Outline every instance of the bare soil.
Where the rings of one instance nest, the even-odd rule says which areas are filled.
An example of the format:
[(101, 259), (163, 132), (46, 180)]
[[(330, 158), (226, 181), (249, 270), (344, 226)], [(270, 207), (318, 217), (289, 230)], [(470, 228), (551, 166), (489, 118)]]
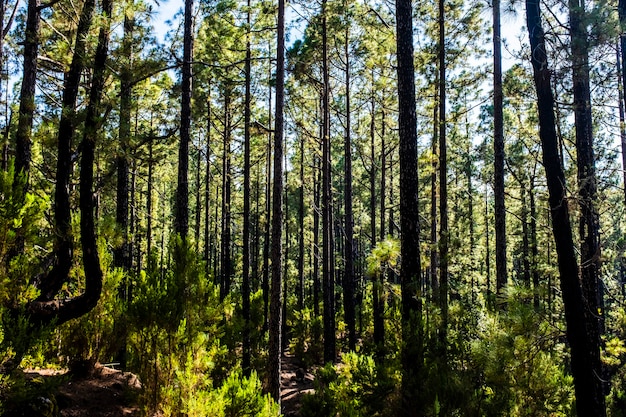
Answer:
[(295, 417), (299, 415), (303, 395), (314, 392), (313, 384), (314, 378), (313, 374), (304, 368), (294, 356), (287, 354), (282, 357), (281, 364), (281, 410), (284, 417)]
[[(142, 385), (134, 374), (113, 369), (96, 363), (94, 371), (84, 378), (70, 378), (60, 386), (56, 399), (61, 417), (117, 417), (122, 416), (135, 417), (140, 415), (140, 410), (136, 403), (136, 399)], [(286, 417), (298, 417), (303, 394), (314, 392), (313, 385), (314, 377), (312, 373), (307, 370), (291, 355), (286, 355), (282, 357), (281, 368), (281, 396), (282, 414)], [(67, 371), (44, 369), (42, 370), (26, 370), (25, 374), (31, 378), (41, 377), (46, 378), (53, 378), (67, 373)]]

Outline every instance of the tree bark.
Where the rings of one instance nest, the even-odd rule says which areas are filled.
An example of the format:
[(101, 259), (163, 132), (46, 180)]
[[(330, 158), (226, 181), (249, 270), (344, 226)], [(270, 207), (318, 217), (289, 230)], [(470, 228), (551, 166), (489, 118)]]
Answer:
[(344, 200), (345, 222), (345, 244), (344, 248), (345, 258), (345, 272), (343, 277), (344, 307), (346, 324), (348, 329), (348, 348), (353, 351), (356, 349), (356, 342), (354, 286), (355, 279), (354, 274), (354, 260), (355, 256), (354, 247), (354, 236), (353, 228), (354, 224), (352, 204), (352, 163), (350, 90), (351, 86), (350, 71), (349, 30), (349, 24), (346, 22), (346, 28), (344, 50), (346, 60), (345, 79), (345, 83), (346, 95), (345, 100), (346, 110), (346, 121), (344, 149), (344, 175), (345, 187)]
[(541, 25), (540, 4), (538, 0), (526, 0), (526, 15), (531, 51), (531, 59), (537, 96), (540, 135), (543, 151), (543, 160), (548, 188), (553, 232), (555, 239), (567, 330), (567, 336), (571, 351), (571, 365), (575, 390), (577, 415), (582, 416), (606, 416), (599, 369), (594, 368), (595, 359), (599, 353), (597, 345), (590, 335), (584, 297), (580, 282), (565, 186), (565, 176), (560, 162), (554, 112), (554, 98), (551, 86), (551, 76), (545, 48), (545, 36)]
[[(119, 152), (116, 158), (117, 179), (116, 196), (116, 224), (122, 235), (122, 242), (120, 246), (114, 249), (114, 265), (127, 271), (130, 269), (130, 256), (128, 236), (129, 214), (129, 153), (131, 133), (132, 92), (133, 80), (133, 37), (135, 24), (134, 15), (134, 0), (127, 0), (124, 12), (122, 47), (123, 64), (120, 73), (120, 100), (119, 141), (120, 145)], [(126, 300), (126, 279), (121, 285), (120, 296), (122, 300)]]
[(193, 0), (185, 0), (183, 48), (182, 77), (181, 113), (180, 130), (180, 137), (178, 161), (178, 184), (176, 192), (174, 227), (174, 231), (184, 240), (186, 240), (189, 226), (189, 205), (188, 201), (189, 197), (188, 172), (191, 115), (192, 75), (193, 35), (192, 31), (193, 27)]
[(322, 70), (323, 74), (322, 113), (322, 202), (322, 234), (323, 246), (322, 261), (323, 295), (324, 299), (323, 310), (324, 344), (324, 362), (334, 362), (336, 349), (335, 322), (335, 313), (333, 257), (333, 249), (334, 243), (332, 239), (333, 231), (332, 208), (330, 132), (329, 81), (327, 27), (327, 0), (322, 0)]
[(271, 273), (269, 334), (268, 383), (268, 392), (280, 406), (281, 341), (282, 308), (282, 285), (281, 266), (282, 262), (283, 192), (284, 187), (282, 162), (283, 154), (284, 124), (284, 89), (285, 77), (284, 73), (285, 55), (285, 5), (284, 0), (278, 1), (276, 79), (276, 110), (274, 140), (274, 158), (272, 208), (271, 261), (272, 275)]
[(83, 257), (83, 267), (85, 275), (85, 288), (83, 294), (73, 298), (29, 303), (28, 310), (31, 321), (37, 323), (53, 323), (57, 326), (70, 320), (81, 316), (93, 309), (99, 300), (102, 289), (102, 275), (97, 248), (96, 231), (94, 217), (95, 198), (93, 192), (93, 170), (95, 150), (99, 120), (100, 103), (105, 81), (106, 61), (108, 50), (109, 30), (112, 5), (110, 0), (103, 0), (102, 8), (105, 22), (100, 28), (97, 48), (94, 60), (93, 77), (82, 142), (82, 149), (80, 175), (80, 198), (79, 203), (81, 214), (80, 226)]
[(220, 292), (220, 299), (223, 301), (230, 291), (232, 270), (231, 257), (231, 117), (230, 113), (231, 107), (231, 94), (230, 85), (226, 85), (224, 93), (224, 122), (223, 143), (222, 166), (222, 210), (221, 269)]
[(421, 292), (420, 280), (421, 264), (419, 246), (419, 229), (417, 147), (415, 85), (412, 12), (412, 0), (396, 0), (397, 77), (398, 81), (399, 117), (400, 190), (401, 256), (402, 260), (400, 273), (402, 300), (402, 342), (401, 355), (402, 375), (400, 416), (420, 416), (424, 407), (419, 398), (422, 394), (423, 339)]
[(250, 335), (250, 234), (250, 139), (251, 101), (251, 46), (250, 42), (251, 30), (251, 1), (247, 0), (246, 52), (245, 63), (245, 93), (244, 116), (244, 169), (243, 190), (244, 194), (243, 211), (243, 218), (242, 289), (242, 312), (244, 321), (244, 325), (242, 335), (242, 367), (245, 374), (250, 375), (251, 348)]
[(587, 24), (584, 0), (568, 0), (569, 10), (572, 66), (573, 99), (575, 122), (578, 192), (580, 212), (579, 225), (579, 234), (581, 245), (581, 281), (587, 316), (588, 334), (593, 354), (590, 359), (595, 370), (594, 389), (594, 397), (597, 409), (605, 410), (603, 367), (600, 356), (601, 335), (604, 329), (603, 292), (602, 283), (599, 278), (601, 253), (599, 231), (599, 215), (596, 208), (597, 196), (597, 183), (593, 142), (593, 131), (589, 71), (589, 43), (586, 25)]
[[(37, 72), (38, 68), (37, 61), (39, 42), (40, 20), (41, 9), (39, 0), (28, 0), (27, 16), (24, 39), (23, 60), (23, 74), (20, 93), (20, 100), (18, 126), (16, 133), (15, 172), (16, 180), (19, 175), (24, 175), (27, 179), (30, 171), (31, 155), (31, 133), (35, 108), (35, 95)], [(25, 189), (28, 185), (24, 185)]]
[(449, 290), (448, 275), (449, 256), (448, 249), (449, 236), (448, 223), (447, 160), (447, 143), (446, 130), (447, 126), (446, 115), (446, 58), (445, 35), (445, 0), (439, 0), (439, 104), (439, 201), (440, 205), (439, 210), (440, 219), (439, 234), (439, 270), (440, 274), (439, 305), (441, 309), (442, 321), (439, 336), (440, 350), (445, 362), (445, 354), (447, 347), (448, 315), (448, 294)]
[(495, 215), (496, 273), (496, 286), (498, 296), (503, 297), (502, 291), (506, 287), (507, 281), (506, 223), (504, 179), (504, 137), (503, 114), (503, 102), (501, 56), (500, 13), (500, 0), (493, 0), (493, 33), (494, 103), (493, 115), (494, 119), (494, 183)]

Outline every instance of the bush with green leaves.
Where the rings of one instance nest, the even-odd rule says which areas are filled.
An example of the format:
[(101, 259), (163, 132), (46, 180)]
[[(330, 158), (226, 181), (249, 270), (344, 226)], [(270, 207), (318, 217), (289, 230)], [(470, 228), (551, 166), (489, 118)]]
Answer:
[(341, 363), (336, 365), (328, 364), (317, 371), (315, 382), (315, 393), (304, 395), (301, 412), (301, 417), (320, 417), (343, 416), (347, 417), (368, 416), (393, 416), (392, 405), (394, 388), (400, 385), (399, 373), (378, 368), (372, 356), (362, 355), (352, 352), (343, 355)]

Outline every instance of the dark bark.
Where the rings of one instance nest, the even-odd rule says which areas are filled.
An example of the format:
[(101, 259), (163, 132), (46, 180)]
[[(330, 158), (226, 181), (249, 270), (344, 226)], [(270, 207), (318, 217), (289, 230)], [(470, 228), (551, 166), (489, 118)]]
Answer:
[(58, 325), (85, 314), (95, 307), (100, 297), (102, 286), (102, 276), (96, 242), (96, 230), (94, 216), (95, 198), (93, 192), (93, 168), (95, 156), (95, 146), (99, 121), (100, 101), (105, 82), (106, 60), (108, 52), (109, 27), (112, 5), (110, 0), (104, 0), (102, 6), (105, 20), (100, 29), (96, 54), (94, 59), (93, 76), (82, 142), (82, 149), (80, 175), (80, 198), (79, 203), (81, 214), (80, 226), (83, 257), (83, 265), (85, 276), (85, 288), (83, 294), (73, 298), (30, 303), (28, 307), (31, 321), (38, 323), (48, 323), (53, 322)]
[(31, 134), (33, 119), (35, 112), (35, 95), (37, 71), (38, 70), (37, 61), (39, 42), (40, 18), (40, 4), (39, 0), (28, 0), (27, 17), (24, 37), (23, 58), (23, 73), (20, 94), (20, 100), (18, 126), (15, 139), (16, 143), (15, 156), (15, 176), (24, 174), (27, 178), (30, 170), (31, 156)]
[(319, 300), (320, 290), (319, 267), (320, 256), (319, 243), (319, 228), (321, 207), (320, 203), (321, 195), (321, 172), (320, 161), (318, 157), (315, 157), (314, 162), (314, 206), (313, 229), (313, 255), (312, 259), (313, 263), (313, 305), (315, 317), (319, 317)]
[[(265, 213), (263, 253), (263, 269), (262, 288), (264, 307), (264, 330), (267, 330), (269, 325), (269, 305), (270, 277), (269, 263), (270, 257), (271, 225), (271, 220), (270, 215), (272, 198), (271, 193), (272, 183), (271, 179), (272, 167), (272, 132), (268, 131), (266, 155), (266, 166)], [(270, 85), (268, 93), (268, 122), (271, 127), (272, 115), (272, 89)], [(271, 76), (271, 63), (270, 65), (270, 78)]]
[(224, 99), (224, 123), (223, 142), (222, 165), (222, 197), (221, 260), (220, 299), (222, 300), (227, 296), (230, 291), (232, 273), (231, 250), (231, 117), (230, 113), (231, 107), (231, 93), (230, 86), (225, 86)]
[(209, 91), (209, 96), (207, 100), (207, 131), (206, 136), (205, 175), (204, 181), (205, 183), (204, 204), (205, 208), (204, 225), (204, 259), (206, 263), (206, 271), (208, 276), (210, 265), (210, 256), (212, 243), (210, 233), (210, 209), (209, 205), (210, 197), (211, 173), (211, 120), (212, 116), (211, 97), (211, 84), (209, 80), (208, 93)]
[(623, 174), (624, 200), (626, 205), (626, 127), (624, 123), (624, 108), (626, 104), (624, 101), (624, 96), (626, 93), (626, 65), (624, 64), (626, 61), (626, 0), (619, 0), (618, 5), (618, 12), (620, 27), (619, 49), (617, 63), (617, 68), (620, 85), (619, 84), (620, 104), (620, 123), (621, 145), (622, 154)]
[(183, 240), (186, 240), (189, 226), (189, 201), (188, 167), (189, 161), (189, 149), (190, 137), (192, 82), (193, 30), (193, 0), (185, 0), (184, 21), (183, 50), (182, 75), (181, 115), (180, 126), (180, 137), (178, 161), (178, 183), (176, 193), (175, 207), (174, 230), (176, 234), (180, 235)]
[(305, 237), (304, 220), (305, 214), (304, 197), (305, 171), (304, 173), (305, 157), (305, 141), (302, 136), (300, 139), (300, 159), (299, 176), (300, 184), (298, 196), (299, 201), (298, 206), (298, 239), (299, 243), (298, 256), (298, 276), (297, 299), (298, 310), (302, 310), (304, 307), (304, 274), (305, 252)]
[(602, 381), (604, 372), (600, 356), (601, 335), (604, 328), (604, 316), (602, 296), (602, 284), (599, 278), (601, 253), (599, 231), (599, 216), (596, 207), (598, 197), (593, 140), (593, 130), (590, 85), (589, 52), (589, 44), (584, 0), (569, 0), (569, 9), (572, 67), (573, 99), (575, 122), (578, 192), (580, 212), (579, 225), (579, 236), (581, 244), (581, 257), (580, 261), (582, 290), (586, 308), (588, 332), (593, 354), (590, 359), (596, 372), (594, 388), (597, 390), (594, 394), (597, 410), (602, 409), (605, 415), (604, 385)]
[(322, 112), (322, 228), (322, 264), (323, 296), (324, 300), (323, 307), (324, 351), (324, 362), (334, 362), (336, 350), (335, 321), (335, 307), (334, 290), (335, 284), (333, 266), (333, 249), (334, 243), (332, 238), (333, 232), (332, 209), (331, 169), (330, 118), (329, 95), (330, 91), (329, 76), (327, 21), (327, 1), (322, 0), (322, 71), (323, 75)]
[[(377, 361), (382, 361), (385, 355), (384, 344), (384, 308), (383, 283), (384, 277), (380, 273), (373, 277), (372, 288), (373, 332), (373, 339), (375, 346), (375, 356)], [(369, 174), (370, 188), (370, 242), (371, 250), (375, 249), (377, 236), (376, 229), (376, 199), (377, 195), (376, 190), (376, 149), (375, 144), (376, 122), (376, 111), (374, 91), (372, 91), (371, 104), (370, 129), (370, 159), (371, 161)], [(380, 154), (384, 155), (383, 150)], [(384, 193), (383, 189), (380, 194)]]
[(503, 108), (502, 74), (501, 61), (502, 61), (500, 27), (500, 0), (493, 0), (493, 42), (494, 76), (493, 80), (494, 86), (494, 106), (493, 110), (494, 124), (494, 175), (495, 223), (496, 267), (496, 286), (498, 295), (503, 297), (502, 290), (506, 287), (507, 281), (506, 227), (506, 221), (504, 179), (504, 141)]
[(74, 246), (71, 225), (70, 180), (72, 171), (72, 164), (71, 160), (73, 139), (75, 134), (77, 117), (76, 112), (76, 104), (81, 77), (86, 61), (86, 38), (91, 25), (95, 4), (94, 0), (89, 0), (84, 3), (81, 13), (77, 30), (73, 56), (68, 73), (66, 73), (62, 100), (62, 109), (57, 138), (57, 156), (54, 216), (55, 224), (55, 265), (46, 278), (39, 286), (40, 294), (36, 301), (49, 301), (53, 299), (68, 278), (72, 263)]
[(448, 275), (449, 254), (448, 249), (449, 236), (448, 223), (447, 163), (446, 110), (446, 59), (445, 36), (445, 0), (439, 0), (439, 89), (439, 193), (439, 213), (440, 217), (439, 236), (439, 270), (440, 274), (439, 305), (441, 309), (442, 321), (439, 336), (440, 348), (444, 356), (447, 348), (448, 314), (448, 294), (449, 290)]
[(526, 0), (526, 14), (531, 50), (531, 55), (537, 98), (540, 133), (543, 151), (543, 160), (548, 188), (553, 232), (555, 240), (561, 286), (567, 329), (567, 337), (571, 352), (571, 367), (574, 381), (577, 415), (582, 416), (606, 416), (599, 369), (594, 368), (595, 358), (599, 355), (598, 346), (589, 334), (588, 318), (584, 296), (580, 281), (565, 186), (565, 177), (560, 161), (554, 111), (554, 98), (550, 82), (551, 76), (545, 46), (545, 36), (541, 25), (540, 4), (538, 0)]
[(154, 164), (153, 145), (153, 141), (151, 140), (148, 145), (148, 171), (147, 188), (146, 207), (147, 225), (147, 229), (146, 233), (147, 239), (146, 249), (148, 258), (147, 258), (149, 263), (151, 259), (152, 245), (152, 206), (153, 184), (153, 172)]
[(439, 84), (437, 79), (435, 90), (435, 95), (437, 98), (433, 111), (433, 133), (431, 147), (432, 158), (431, 165), (432, 173), (431, 171), (430, 222), (430, 267), (429, 265), (431, 292), (433, 300), (438, 304), (439, 296), (439, 283), (437, 267), (439, 262), (438, 249), (438, 244), (437, 197), (438, 193), (437, 180), (438, 165), (439, 159), (438, 153), (439, 129), (439, 113), (438, 98)]
[(344, 177), (345, 185), (344, 201), (345, 219), (345, 244), (344, 248), (345, 264), (345, 270), (343, 278), (343, 288), (345, 319), (348, 332), (348, 348), (353, 351), (356, 349), (356, 342), (354, 284), (355, 280), (354, 267), (355, 252), (354, 249), (354, 236), (353, 228), (354, 224), (352, 202), (352, 151), (351, 140), (350, 73), (349, 28), (348, 24), (346, 27), (344, 51), (346, 60), (345, 79), (346, 96), (345, 100), (346, 110), (346, 124), (344, 150), (344, 165), (345, 173)]
[(282, 303), (282, 283), (281, 268), (282, 260), (283, 194), (284, 185), (282, 160), (283, 156), (284, 122), (284, 90), (285, 76), (284, 72), (285, 48), (285, 5), (284, 0), (279, 0), (278, 5), (277, 57), (276, 62), (276, 110), (274, 139), (273, 189), (272, 198), (271, 266), (270, 315), (269, 325), (268, 390), (270, 395), (280, 404), (281, 345)]
[[(617, 70), (619, 103), (618, 103), (620, 126), (620, 132), (622, 161), (624, 200), (626, 206), (626, 118), (625, 113), (624, 88), (626, 87), (624, 83), (624, 75), (622, 71), (623, 46), (622, 42), (626, 42), (624, 35), (620, 35), (620, 42), (617, 46), (616, 62)], [(623, 6), (620, 1), (620, 7), (626, 7), (626, 1)], [(626, 13), (626, 10), (622, 11), (620, 8), (620, 13), (622, 13)], [(621, 19), (623, 14), (620, 14)], [(626, 16), (623, 17), (626, 20)], [(626, 21), (623, 23), (626, 25)]]
[(400, 273), (402, 300), (402, 342), (401, 355), (402, 375), (400, 416), (420, 416), (424, 408), (420, 401), (422, 380), (423, 360), (423, 339), (421, 293), (420, 279), (421, 265), (419, 246), (419, 224), (416, 115), (412, 9), (411, 0), (396, 0), (397, 76), (398, 80), (399, 118), (400, 193), (401, 253), (402, 260)]
[(246, 40), (245, 77), (244, 131), (244, 169), (243, 190), (244, 194), (243, 211), (243, 218), (242, 289), (242, 313), (244, 321), (244, 325), (242, 333), (242, 367), (245, 374), (249, 376), (250, 372), (251, 348), (250, 343), (250, 226), (250, 141), (251, 105), (251, 46), (250, 41), (251, 21), (250, 0), (247, 0), (247, 27)]
[[(124, 14), (122, 48), (123, 63), (120, 72), (120, 94), (119, 147), (119, 153), (116, 158), (117, 181), (116, 192), (116, 224), (122, 236), (122, 242), (120, 246), (114, 249), (114, 265), (129, 271), (131, 264), (128, 236), (129, 216), (129, 158), (131, 133), (133, 70), (133, 38), (135, 22), (134, 17), (134, 0), (128, 0), (127, 10)], [(121, 284), (120, 297), (125, 301), (126, 293), (125, 283)]]

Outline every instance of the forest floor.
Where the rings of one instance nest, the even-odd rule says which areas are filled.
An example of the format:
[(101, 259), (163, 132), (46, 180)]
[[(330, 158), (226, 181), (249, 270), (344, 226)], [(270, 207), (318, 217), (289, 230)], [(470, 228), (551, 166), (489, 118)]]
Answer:
[[(134, 374), (117, 370), (97, 364), (93, 373), (87, 377), (68, 379), (60, 385), (56, 398), (61, 417), (115, 417), (122, 416), (131, 417), (140, 415), (140, 410), (136, 403), (136, 399), (141, 388), (141, 383)], [(314, 375), (302, 368), (298, 361), (291, 355), (287, 355), (282, 358), (281, 389), (282, 413), (284, 417), (298, 417), (302, 399), (304, 394), (313, 392), (313, 385)], [(65, 371), (44, 370), (25, 370), (27, 378), (39, 378), (48, 379), (57, 378)]]
[(314, 391), (313, 387), (314, 375), (302, 367), (297, 359), (293, 355), (285, 354), (281, 360), (281, 396), (282, 414), (286, 417), (295, 417), (299, 415), (299, 411), (302, 403), (302, 396), (306, 394)]

